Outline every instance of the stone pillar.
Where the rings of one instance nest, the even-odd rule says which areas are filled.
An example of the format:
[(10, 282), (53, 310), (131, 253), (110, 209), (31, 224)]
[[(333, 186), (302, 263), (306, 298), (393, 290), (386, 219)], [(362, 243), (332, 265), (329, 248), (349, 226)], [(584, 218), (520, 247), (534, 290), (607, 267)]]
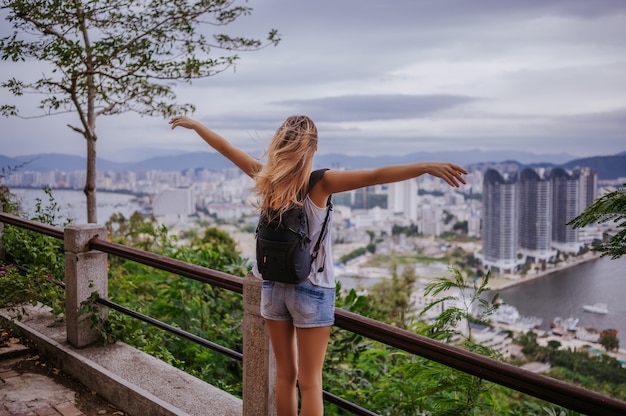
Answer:
[[(4, 229), (4, 222), (1, 222), (0, 220), (0, 259), (4, 260), (5, 258), (5, 254), (4, 245), (2, 241), (2, 237)], [(0, 212), (3, 212), (3, 206), (1, 202), (0, 203)]]
[(243, 330), (243, 415), (265, 415), (272, 416), (276, 415), (275, 398), (275, 361), (273, 352), (271, 348), (269, 337), (264, 328), (264, 321), (260, 314), (260, 306), (262, 281), (249, 273), (244, 280), (243, 291), (243, 303), (244, 307)]
[[(64, 229), (65, 263), (66, 311), (67, 340), (72, 345), (79, 348), (84, 347), (96, 341), (99, 335), (97, 329), (92, 327), (92, 323), (88, 314), (78, 314), (83, 302), (88, 299), (93, 292), (97, 292), (101, 298), (108, 298), (108, 283), (107, 254), (99, 251), (89, 251), (88, 244), (90, 239), (97, 236), (101, 239), (106, 239), (107, 233), (105, 227), (97, 224), (72, 224)], [(106, 319), (107, 309), (101, 305), (96, 305), (100, 310), (101, 318)]]

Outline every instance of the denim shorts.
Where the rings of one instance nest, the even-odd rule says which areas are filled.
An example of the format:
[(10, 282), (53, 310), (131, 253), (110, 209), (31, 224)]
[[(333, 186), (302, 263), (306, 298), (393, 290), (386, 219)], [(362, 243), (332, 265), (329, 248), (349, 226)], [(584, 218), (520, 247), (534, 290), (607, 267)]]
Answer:
[(271, 320), (292, 320), (295, 327), (306, 328), (332, 326), (334, 322), (335, 296), (335, 289), (313, 285), (308, 279), (298, 284), (291, 284), (264, 280), (262, 284), (261, 301), (261, 315), (265, 318)]

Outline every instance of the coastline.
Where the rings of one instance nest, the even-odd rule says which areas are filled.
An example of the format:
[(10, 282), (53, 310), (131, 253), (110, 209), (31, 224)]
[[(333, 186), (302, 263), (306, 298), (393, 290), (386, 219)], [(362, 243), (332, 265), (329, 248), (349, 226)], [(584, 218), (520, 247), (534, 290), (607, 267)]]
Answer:
[(489, 290), (498, 290), (524, 284), (550, 275), (563, 270), (577, 266), (582, 264), (600, 259), (601, 255), (597, 253), (589, 252), (581, 256), (571, 257), (566, 261), (558, 263), (557, 265), (548, 265), (546, 270), (534, 272), (535, 271), (530, 272), (524, 276), (517, 274), (501, 274), (490, 276), (489, 285)]
[[(548, 346), (548, 341), (557, 341), (561, 343), (561, 348), (581, 351), (584, 350), (594, 350), (612, 357), (618, 360), (626, 363), (626, 349), (622, 348), (612, 351), (605, 351), (602, 346), (598, 343), (591, 342), (577, 339), (570, 336), (562, 336), (550, 333), (551, 332), (544, 330), (535, 328), (531, 330), (538, 335), (537, 342), (543, 346)], [(501, 329), (508, 330), (519, 334), (523, 334), (529, 331), (527, 328), (522, 328), (513, 324), (508, 324), (498, 323), (495, 326)]]
[[(544, 271), (540, 271), (524, 276), (512, 274), (505, 274), (497, 275), (490, 279), (488, 286), (490, 291), (495, 291), (515, 286), (519, 286), (573, 267), (593, 261), (599, 260), (602, 256), (597, 253), (590, 252), (578, 257), (570, 257), (567, 262), (563, 262)], [(619, 360), (626, 366), (626, 348), (622, 347), (610, 352), (605, 351), (599, 343), (595, 342), (577, 339), (571, 335), (557, 335), (548, 330), (537, 328), (531, 330), (538, 334), (538, 342), (542, 345), (546, 346), (548, 341), (552, 340), (558, 341), (562, 344), (562, 348), (570, 348), (574, 350), (580, 350), (589, 349), (598, 353), (603, 353), (613, 357)], [(508, 324), (498, 323), (494, 325), (501, 329), (506, 329), (520, 334), (528, 331), (529, 329), (515, 324)]]

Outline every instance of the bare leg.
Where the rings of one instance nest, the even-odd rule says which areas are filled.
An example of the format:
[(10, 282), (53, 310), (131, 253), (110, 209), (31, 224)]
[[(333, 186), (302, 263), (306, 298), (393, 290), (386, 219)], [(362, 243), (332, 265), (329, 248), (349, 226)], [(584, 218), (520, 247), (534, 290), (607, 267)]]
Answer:
[(271, 320), (265, 319), (276, 361), (276, 400), (277, 416), (293, 416), (297, 415), (297, 411), (298, 403), (297, 399), (296, 382), (298, 375), (295, 330), (291, 321), (285, 320)]
[(320, 327), (316, 328), (297, 328), (297, 338), (299, 371), (298, 382), (302, 401), (300, 416), (322, 416), (324, 413), (322, 389), (322, 370), (327, 347), (330, 335), (331, 327)]

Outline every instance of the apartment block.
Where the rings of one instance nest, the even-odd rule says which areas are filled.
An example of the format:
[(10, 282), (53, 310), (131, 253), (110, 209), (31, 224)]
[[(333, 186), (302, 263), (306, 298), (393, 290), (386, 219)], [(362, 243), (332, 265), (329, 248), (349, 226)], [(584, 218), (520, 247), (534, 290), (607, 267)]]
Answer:
[(597, 172), (588, 168), (580, 168), (570, 172), (562, 168), (555, 168), (550, 170), (526, 168), (519, 173), (501, 173), (494, 169), (489, 169), (485, 172), (483, 186), (482, 236), (483, 244), (483, 252), (478, 256), (487, 268), (496, 268), (502, 271), (514, 271), (528, 260), (536, 262), (550, 260), (556, 256), (557, 250), (572, 253), (579, 251), (582, 246), (580, 231), (567, 224), (594, 201), (597, 190)]
[(488, 169), (484, 174), (483, 195), (483, 206), (482, 229), (483, 246), (482, 259), (483, 265), (489, 268), (496, 268), (502, 271), (515, 271), (522, 262), (518, 259), (519, 245), (519, 195), (517, 175), (513, 174), (504, 176), (494, 169)]

